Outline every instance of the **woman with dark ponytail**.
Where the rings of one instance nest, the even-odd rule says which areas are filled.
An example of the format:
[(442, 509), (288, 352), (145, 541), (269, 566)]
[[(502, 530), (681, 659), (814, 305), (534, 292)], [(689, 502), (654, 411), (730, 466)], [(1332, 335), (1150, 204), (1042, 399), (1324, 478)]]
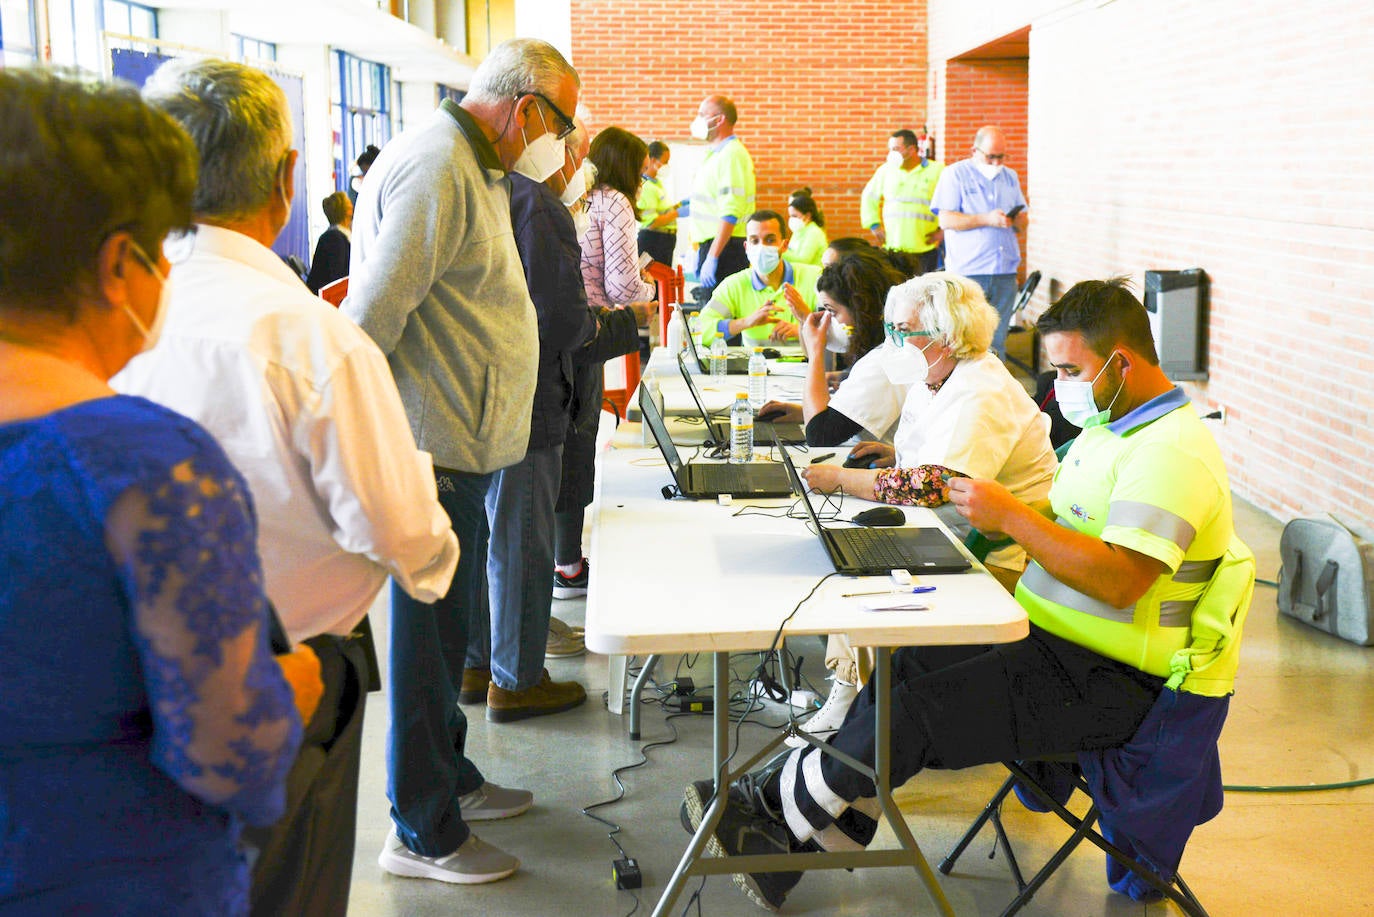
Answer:
[(821, 264), (821, 257), (829, 242), (823, 229), (825, 223), (824, 216), (815, 203), (810, 187), (794, 190), (789, 200), (788, 208), (790, 237), (782, 258), (790, 262), (817, 265)]

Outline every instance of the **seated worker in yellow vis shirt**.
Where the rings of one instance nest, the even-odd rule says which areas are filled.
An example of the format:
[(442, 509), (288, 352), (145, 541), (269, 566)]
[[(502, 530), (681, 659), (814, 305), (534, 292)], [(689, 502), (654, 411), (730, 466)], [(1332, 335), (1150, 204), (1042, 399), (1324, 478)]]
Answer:
[(821, 269), (814, 265), (787, 263), (781, 256), (788, 243), (787, 225), (776, 211), (760, 210), (749, 216), (746, 226), (745, 250), (750, 269), (727, 277), (715, 289), (711, 299), (700, 313), (701, 345), (709, 347), (719, 335), (730, 339), (741, 334), (745, 346), (760, 346), (766, 342), (798, 341), (798, 325), (816, 306), (816, 285)]

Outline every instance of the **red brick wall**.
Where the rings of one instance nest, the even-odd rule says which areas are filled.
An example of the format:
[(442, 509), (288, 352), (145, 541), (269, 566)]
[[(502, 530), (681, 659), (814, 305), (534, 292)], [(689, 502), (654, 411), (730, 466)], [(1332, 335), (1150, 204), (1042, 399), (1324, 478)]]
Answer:
[[(951, 60), (946, 62), (943, 83), (943, 120), (937, 131), (938, 153), (947, 164), (969, 157), (977, 128), (990, 123), (1000, 127), (1006, 137), (1006, 165), (1017, 172), (1027, 199), (1031, 203), (1031, 181), (1027, 161), (1027, 143), (1028, 67), (1026, 58)], [(1020, 239), (1022, 258), (1021, 277), (1025, 276), (1027, 238), (1024, 234)]]
[[(931, 43), (948, 59), (1029, 24), (1029, 133), (1025, 150), (1032, 205), (1028, 263), (1061, 290), (1078, 280), (1124, 273), (1141, 283), (1145, 269), (1202, 267), (1212, 279), (1208, 382), (1184, 385), (1200, 408), (1227, 407), (1227, 423), (1213, 425), (1236, 492), (1282, 518), (1332, 511), (1374, 521), (1374, 155), (1374, 123), (1363, 95), (1374, 79), (1366, 38), (1374, 34), (1374, 4), (1350, 0), (1323, 4), (1317, 17), (1310, 8), (1276, 0), (1138, 0), (1074, 6), (993, 0), (985, 14), (990, 34), (972, 34), (965, 0), (931, 0)], [(946, 150), (966, 142), (946, 131)], [(931, 72), (941, 74), (944, 60), (931, 60)]]
[(592, 0), (571, 0), (572, 58), (583, 80), (582, 96), (592, 112), (593, 129), (615, 123), (649, 140), (688, 141), (688, 126), (704, 96), (720, 92), (734, 99), (740, 114), (737, 131), (755, 159), (758, 205), (784, 211), (789, 191), (809, 185), (826, 217), (829, 237), (860, 234), (859, 195), (886, 154), (887, 135), (899, 127), (917, 128), (925, 118), (926, 83), (925, 0), (782, 0), (764, 5), (698, 0), (649, 7)]

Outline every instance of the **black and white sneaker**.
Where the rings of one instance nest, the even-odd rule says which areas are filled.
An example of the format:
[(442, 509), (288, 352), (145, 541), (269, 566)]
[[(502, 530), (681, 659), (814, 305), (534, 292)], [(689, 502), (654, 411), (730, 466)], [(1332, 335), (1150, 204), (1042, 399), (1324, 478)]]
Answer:
[(589, 561), (584, 557), (581, 563), (581, 570), (573, 577), (567, 577), (555, 569), (553, 591), (553, 598), (558, 599), (569, 599), (584, 596), (588, 593)]
[[(806, 849), (794, 843), (785, 823), (767, 813), (750, 794), (746, 794), (737, 784), (729, 788), (725, 811), (712, 836), (707, 840), (706, 851), (716, 857), (743, 855), (788, 853)], [(735, 874), (734, 881), (756, 904), (771, 911), (779, 910), (790, 890), (802, 879), (801, 871)], [(708, 779), (693, 782), (686, 789), (680, 815), (684, 829), (695, 834), (714, 794), (714, 782)]]

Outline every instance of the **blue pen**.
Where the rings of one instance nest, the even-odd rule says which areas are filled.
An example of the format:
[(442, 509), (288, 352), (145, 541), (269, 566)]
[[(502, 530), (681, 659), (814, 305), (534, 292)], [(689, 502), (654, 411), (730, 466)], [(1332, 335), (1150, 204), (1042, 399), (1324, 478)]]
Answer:
[(919, 594), (924, 594), (934, 592), (937, 587), (930, 585), (919, 585), (906, 589), (902, 588), (867, 592), (862, 592), (842, 594), (842, 597), (852, 597), (882, 595)]

